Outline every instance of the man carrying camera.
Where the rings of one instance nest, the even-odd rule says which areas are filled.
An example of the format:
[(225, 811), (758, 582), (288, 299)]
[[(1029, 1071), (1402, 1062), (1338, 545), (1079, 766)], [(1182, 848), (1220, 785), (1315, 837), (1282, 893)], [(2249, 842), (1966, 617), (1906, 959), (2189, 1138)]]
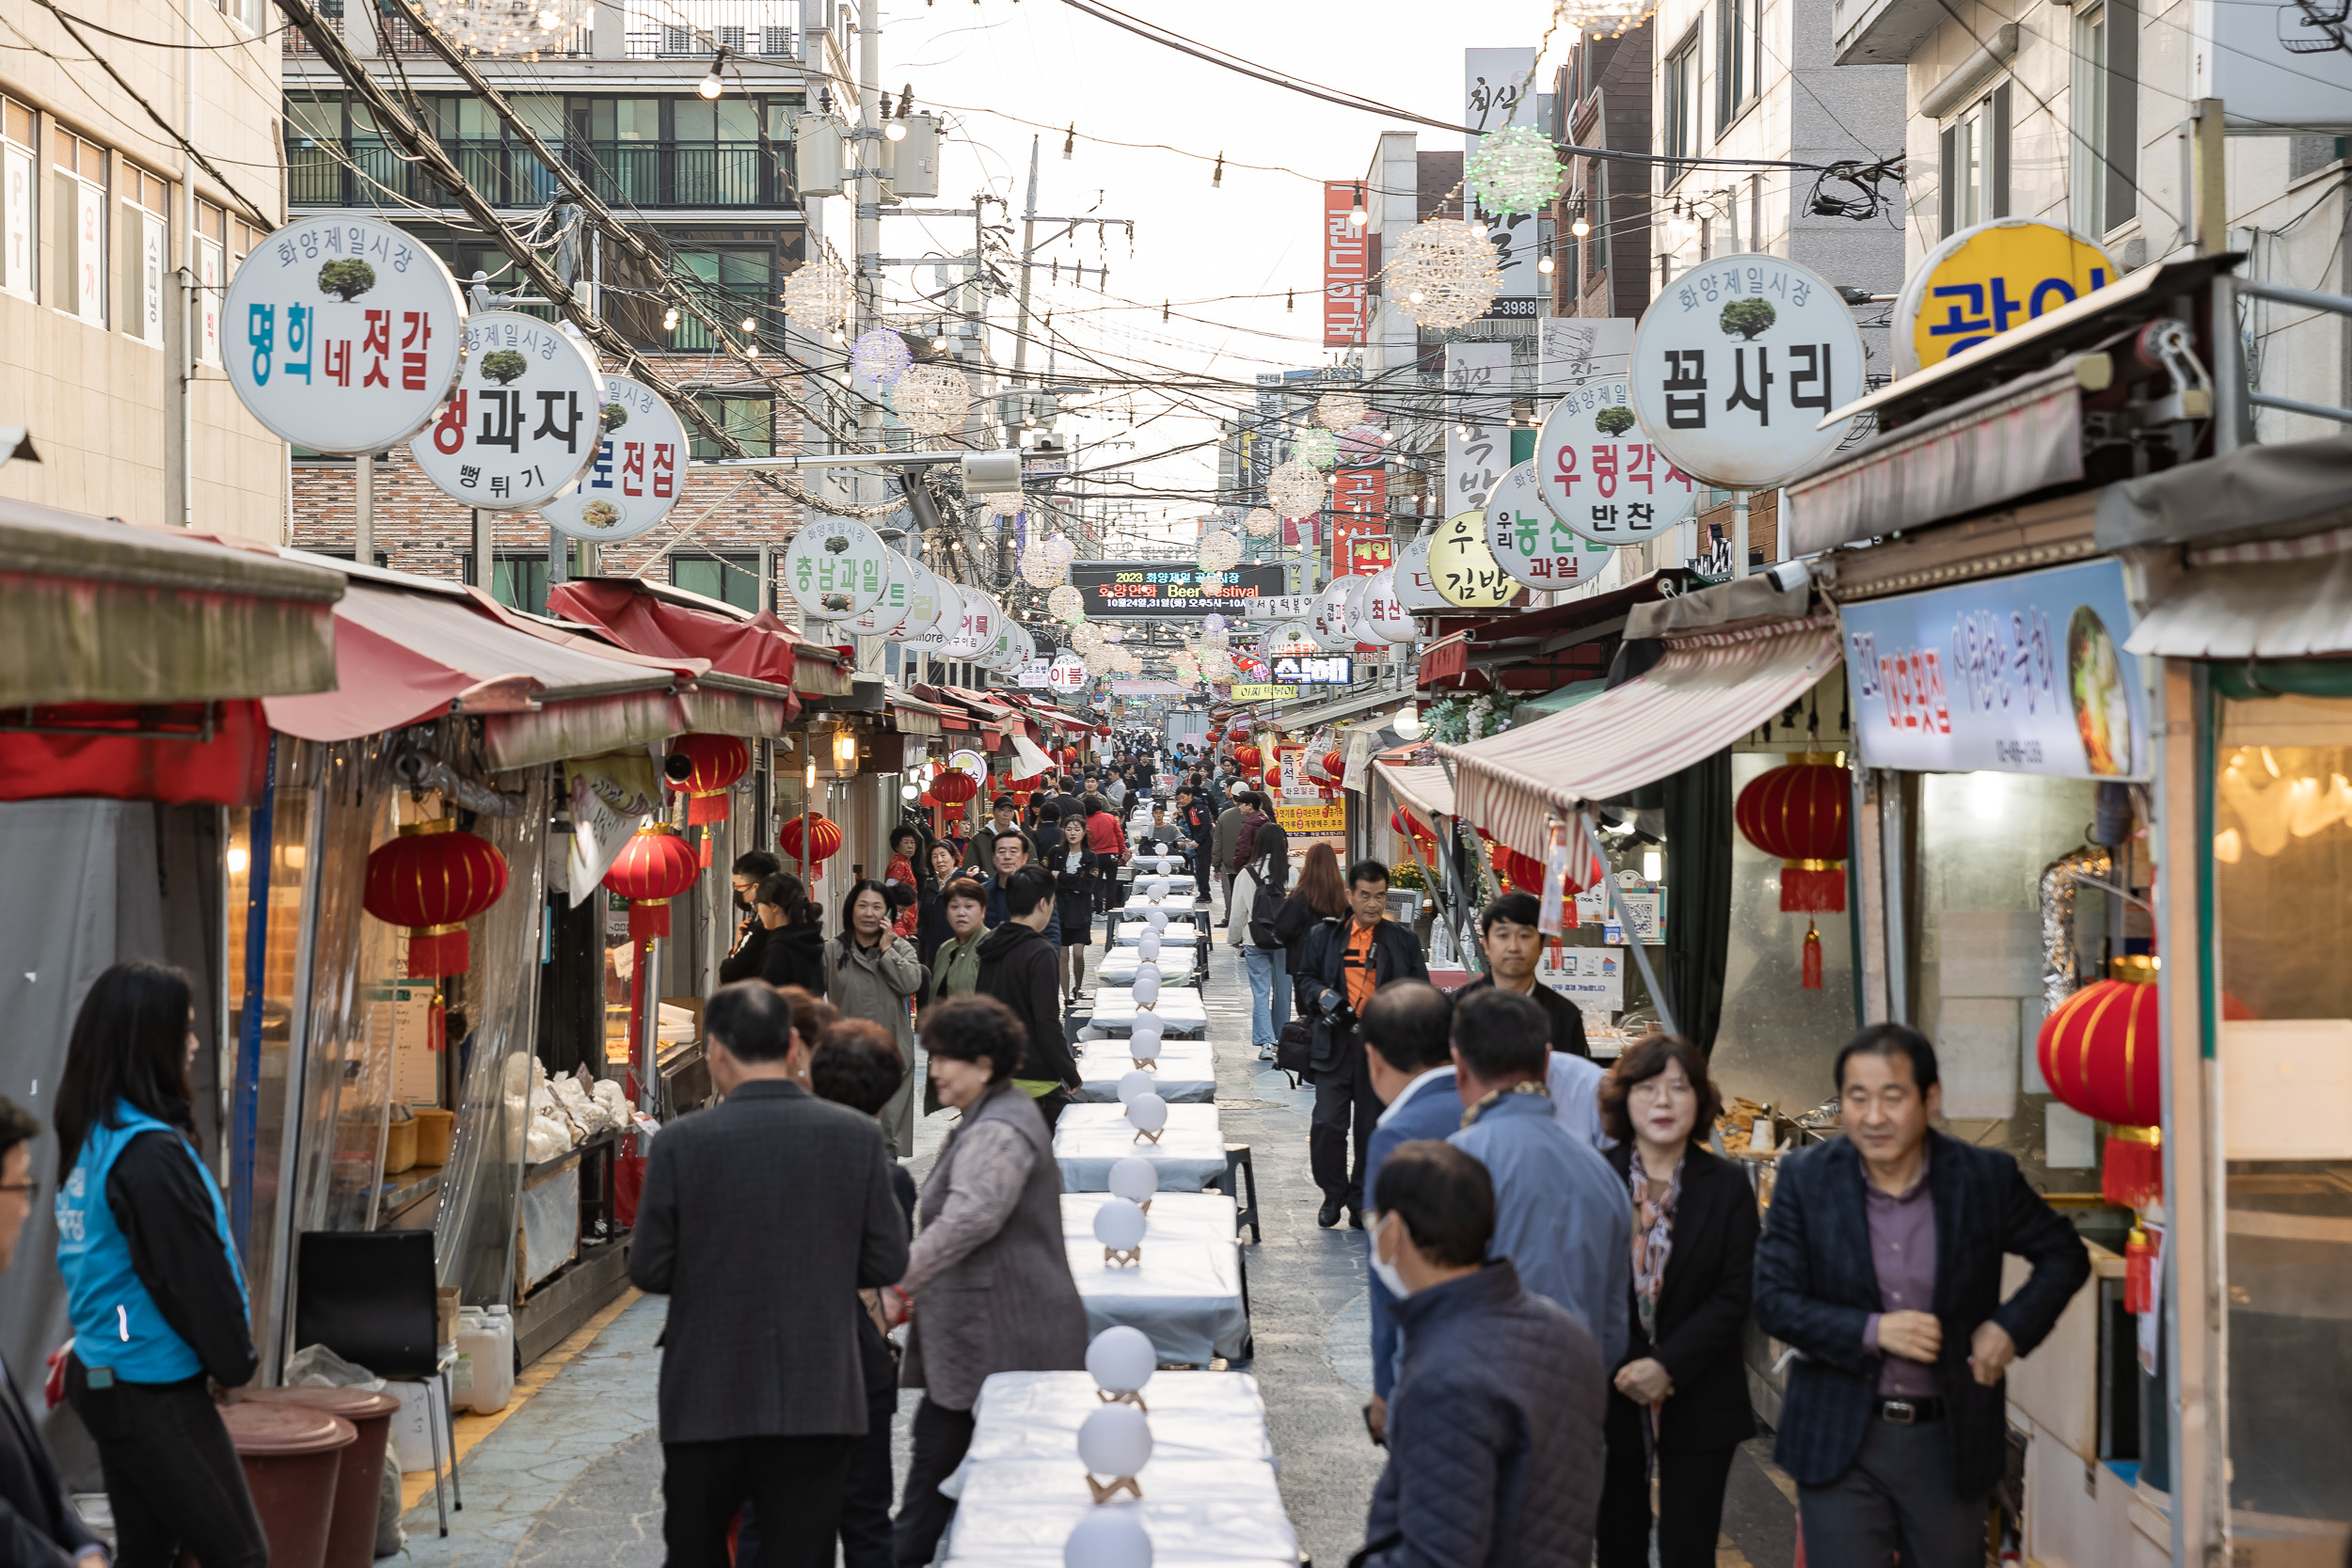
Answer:
[(1309, 933), (1294, 986), (1299, 1012), (1311, 1021), (1311, 1068), (1316, 1092), (1310, 1131), (1311, 1171), (1325, 1198), (1317, 1222), (1327, 1228), (1337, 1225), (1344, 1207), (1355, 1228), (1364, 1228), (1362, 1181), (1367, 1145), (1383, 1106), (1372, 1085), (1359, 1022), (1361, 1011), (1380, 987), (1396, 979), (1428, 980), (1428, 971), (1413, 931), (1386, 918), (1389, 871), (1380, 862), (1368, 859), (1356, 863), (1348, 871), (1349, 915), (1324, 921)]

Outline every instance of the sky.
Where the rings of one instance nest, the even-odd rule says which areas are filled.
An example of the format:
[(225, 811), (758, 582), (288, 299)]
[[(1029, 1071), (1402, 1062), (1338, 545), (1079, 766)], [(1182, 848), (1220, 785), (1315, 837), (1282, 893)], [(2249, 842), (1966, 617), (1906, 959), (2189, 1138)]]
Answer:
[[(1095, 212), (1136, 223), (1132, 254), (1123, 229), (1113, 231), (1105, 253), (1090, 231), (1040, 255), (1110, 266), (1109, 295), (1039, 279), (1037, 313), (1052, 299), (1056, 329), (1085, 345), (1180, 372), (1247, 381), (1262, 371), (1327, 364), (1339, 354), (1321, 345), (1320, 182), (1362, 177), (1381, 131), (1413, 128), (1396, 119), (1340, 107), (1242, 76), (1119, 29), (1057, 0), (884, 0), (881, 75), (893, 94), (912, 84), (915, 106), (946, 116), (940, 199), (908, 205), (964, 207), (978, 189), (1008, 198), (1018, 224), (1032, 134), (1041, 137), (1039, 210), (1058, 216)], [(1461, 121), (1465, 48), (1532, 46), (1551, 20), (1548, 0), (1458, 0), (1440, 6), (1390, 0), (1105, 0), (1124, 12), (1244, 58), (1435, 119)], [(1168, 412), (1168, 398), (1145, 392), (1134, 397), (1132, 430), (1114, 419), (1064, 420), (1063, 432), (1085, 441), (1133, 439), (1141, 457), (1216, 439), (1213, 415)], [(883, 219), (885, 255), (907, 257), (968, 249), (971, 220)], [(1202, 448), (1138, 466), (1138, 480), (1158, 488), (1213, 488), (1216, 452)], [(930, 269), (892, 268), (886, 298), (933, 287)], [(1208, 501), (1152, 504), (1169, 521), (1199, 516)], [(1422, 149), (1460, 150), (1461, 135), (1422, 129)], [(1565, 52), (1559, 40), (1538, 69), (1541, 88)], [(846, 202), (827, 233), (846, 252)], [(1065, 132), (1076, 124), (1074, 155), (1062, 158)], [(1212, 187), (1213, 159), (1226, 157), (1221, 185)], [(998, 337), (997, 362), (1009, 363), (1009, 337)], [(1010, 325), (1008, 301), (993, 308), (992, 320)]]

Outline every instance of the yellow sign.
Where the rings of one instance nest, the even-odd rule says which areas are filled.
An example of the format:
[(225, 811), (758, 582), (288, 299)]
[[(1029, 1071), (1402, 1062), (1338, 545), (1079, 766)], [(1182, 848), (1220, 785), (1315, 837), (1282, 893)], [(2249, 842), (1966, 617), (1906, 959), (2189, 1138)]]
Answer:
[(1477, 610), (1505, 608), (1521, 591), (1521, 585), (1502, 569), (1486, 542), (1484, 510), (1460, 512), (1440, 524), (1430, 541), (1428, 575), (1439, 594), (1451, 605)]
[(1276, 819), (1286, 832), (1317, 835), (1340, 834), (1345, 832), (1345, 805), (1343, 800), (1305, 803), (1277, 803)]
[(1906, 282), (1891, 318), (1898, 375), (1925, 369), (2106, 285), (2119, 276), (2114, 263), (2099, 246), (2059, 226), (2034, 219), (2006, 218), (1964, 230), (1941, 244)]
[(1237, 684), (1231, 689), (1233, 701), (1248, 702), (1293, 700), (1299, 696), (1300, 688), (1291, 685), (1251, 684)]

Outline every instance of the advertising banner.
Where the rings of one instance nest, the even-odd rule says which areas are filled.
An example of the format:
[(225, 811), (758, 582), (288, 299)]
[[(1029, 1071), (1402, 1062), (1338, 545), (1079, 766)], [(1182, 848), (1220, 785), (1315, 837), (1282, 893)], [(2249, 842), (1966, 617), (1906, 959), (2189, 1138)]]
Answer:
[(1070, 581), (1081, 594), (1086, 615), (1091, 619), (1128, 619), (1164, 617), (1199, 617), (1216, 610), (1229, 616), (1247, 615), (1252, 599), (1279, 595), (1287, 586), (1284, 567), (1278, 563), (1245, 563), (1219, 573), (1205, 573), (1196, 564), (1160, 561), (1077, 561), (1070, 565)]
[(1341, 467), (1335, 471), (1331, 503), (1333, 516), (1331, 576), (1340, 577), (1377, 571), (1391, 562), (1391, 543), (1386, 521), (1388, 483), (1385, 467)]
[(2152, 761), (2142, 672), (2124, 645), (2134, 626), (2120, 562), (2104, 560), (1843, 607), (1841, 611), (1856, 740), (1868, 766), (1925, 771), (1992, 770), (2072, 778), (2146, 780)]
[(1954, 233), (1931, 253), (1906, 281), (1894, 308), (1890, 336), (1898, 376), (1927, 368), (2106, 285), (2120, 275), (2111, 259), (2092, 242), (2055, 224), (2020, 217), (1998, 219)]
[(1278, 801), (1275, 814), (1278, 822), (1287, 833), (1321, 836), (1337, 835), (1345, 832), (1345, 802), (1341, 800), (1304, 801), (1295, 802), (1285, 800)]
[(1493, 486), (1510, 466), (1510, 432), (1504, 421), (1510, 415), (1511, 345), (1507, 342), (1450, 342), (1445, 349), (1445, 460), (1442, 516), (1484, 507)]
[(1324, 188), (1323, 233), (1324, 248), (1324, 342), (1326, 347), (1356, 347), (1366, 343), (1368, 309), (1369, 247), (1368, 232), (1349, 221), (1359, 186), (1353, 182), (1326, 182)]

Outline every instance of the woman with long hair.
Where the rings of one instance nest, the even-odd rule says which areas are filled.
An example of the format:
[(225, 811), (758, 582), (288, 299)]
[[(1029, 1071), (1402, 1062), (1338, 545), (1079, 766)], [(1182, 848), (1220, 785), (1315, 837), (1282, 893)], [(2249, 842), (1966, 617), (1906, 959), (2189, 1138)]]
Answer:
[(1283, 947), (1285, 974), (1295, 977), (1300, 974), (1303, 950), (1309, 933), (1320, 920), (1344, 916), (1350, 911), (1346, 885), (1336, 853), (1328, 843), (1317, 843), (1309, 848), (1296, 884), (1274, 918), (1274, 932)]
[(1095, 900), (1102, 881), (1116, 879), (1116, 861), (1088, 847), (1088, 827), (1085, 819), (1074, 815), (1060, 818), (1057, 844), (1049, 850), (1044, 867), (1054, 878), (1061, 938), (1062, 984), (1065, 1003), (1074, 1005), (1084, 985), (1085, 958), (1091, 936)]
[(732, 958), (723, 961), (720, 974), (723, 984), (745, 978), (759, 978), (773, 986), (798, 986), (818, 996), (825, 995), (828, 986), (820, 910), (807, 895), (801, 880), (790, 873), (780, 872), (763, 879), (753, 897), (757, 928)]
[(880, 1117), (895, 1158), (914, 1153), (914, 1042), (911, 1012), (913, 998), (921, 990), (926, 974), (913, 944), (891, 929), (886, 892), (882, 884), (868, 878), (854, 881), (843, 902), (841, 933), (827, 946), (829, 977), (827, 994), (844, 1018), (863, 1019), (888, 1030), (908, 1073)]
[(264, 1568), (270, 1553), (231, 1441), (208, 1386), (241, 1387), (257, 1370), (246, 1287), (219, 1191), (194, 1144), (188, 1069), (198, 1046), (191, 987), (183, 972), (155, 962), (133, 961), (114, 965), (97, 978), (77, 1014), (57, 1091), (56, 1121), (59, 1143), (58, 1257), (74, 1339), (65, 1376), (67, 1397), (95, 1441), (118, 1533), (117, 1562), (126, 1568), (169, 1568), (184, 1549), (208, 1568)]

